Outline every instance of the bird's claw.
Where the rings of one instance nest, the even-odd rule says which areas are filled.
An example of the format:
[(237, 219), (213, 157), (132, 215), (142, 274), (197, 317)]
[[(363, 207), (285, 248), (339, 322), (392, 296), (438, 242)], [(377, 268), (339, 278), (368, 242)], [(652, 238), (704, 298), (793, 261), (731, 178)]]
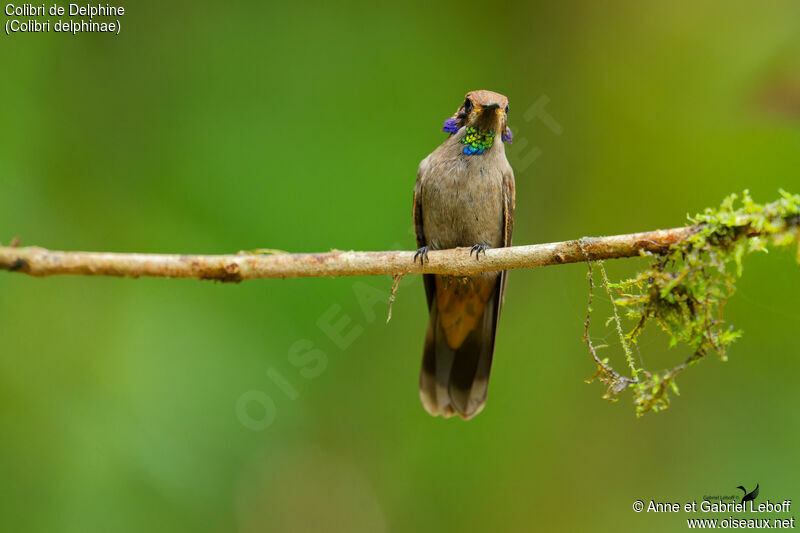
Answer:
[(470, 257), (474, 251), (476, 259), (477, 260), (479, 260), (479, 256), (482, 252), (485, 255), (486, 250), (492, 247), (489, 246), (484, 244), (476, 244), (471, 247), (470, 252)]
[(426, 245), (418, 249), (414, 255), (413, 261), (416, 262), (418, 257), (422, 266), (425, 261), (429, 261), (428, 257), (428, 253), (429, 249)]

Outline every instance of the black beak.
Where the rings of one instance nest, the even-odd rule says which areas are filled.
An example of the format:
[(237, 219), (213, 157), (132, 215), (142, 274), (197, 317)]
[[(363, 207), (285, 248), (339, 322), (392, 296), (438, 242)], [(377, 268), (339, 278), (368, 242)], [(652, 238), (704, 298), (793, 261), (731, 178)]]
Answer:
[(490, 103), (492, 104), (485, 104), (481, 106), (483, 110), (484, 109), (496, 109), (500, 108), (500, 104), (494, 103)]

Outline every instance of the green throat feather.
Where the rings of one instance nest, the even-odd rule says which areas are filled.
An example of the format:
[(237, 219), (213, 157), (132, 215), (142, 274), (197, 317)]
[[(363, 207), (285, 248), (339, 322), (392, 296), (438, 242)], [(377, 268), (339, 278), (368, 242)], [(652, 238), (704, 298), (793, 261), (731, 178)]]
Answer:
[(461, 141), (464, 145), (463, 152), (466, 155), (479, 155), (492, 146), (494, 141), (495, 133), (493, 130), (483, 131), (478, 131), (475, 127), (465, 127), (465, 134)]

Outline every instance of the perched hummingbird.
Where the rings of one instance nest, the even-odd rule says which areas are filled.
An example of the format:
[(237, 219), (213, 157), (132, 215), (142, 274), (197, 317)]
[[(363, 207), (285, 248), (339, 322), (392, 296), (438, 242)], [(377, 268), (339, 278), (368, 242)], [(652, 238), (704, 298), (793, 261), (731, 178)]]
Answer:
[[(456, 113), (445, 121), (443, 130), (451, 135), (420, 163), (414, 192), (413, 217), (418, 247), (415, 257), (424, 263), (430, 250), (470, 247), (477, 259), (487, 248), (511, 246), (515, 202), (515, 185), (513, 172), (505, 154), (505, 144), (511, 142), (513, 136), (507, 126), (508, 101), (505, 96), (491, 91), (479, 90), (468, 93)], [(485, 404), (499, 316), (504, 294), (506, 272), (487, 272), (475, 276), (461, 277), (424, 274), (424, 279), (429, 315), (420, 379), (420, 397), (425, 408), (431, 415), (448, 417), (459, 414), (465, 421), (479, 413)]]

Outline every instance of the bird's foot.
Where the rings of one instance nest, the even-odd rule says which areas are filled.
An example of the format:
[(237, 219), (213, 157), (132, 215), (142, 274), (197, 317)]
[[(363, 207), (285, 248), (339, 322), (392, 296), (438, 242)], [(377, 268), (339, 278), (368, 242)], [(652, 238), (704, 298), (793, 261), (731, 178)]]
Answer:
[(485, 255), (486, 250), (491, 248), (491, 246), (484, 244), (476, 244), (471, 247), (470, 252), (470, 256), (475, 253), (476, 260), (479, 260), (479, 256), (482, 252)]
[(413, 261), (416, 262), (418, 257), (420, 261), (420, 264), (423, 265), (425, 261), (429, 261), (428, 257), (428, 253), (429, 249), (428, 246), (423, 246), (418, 249), (414, 255)]

